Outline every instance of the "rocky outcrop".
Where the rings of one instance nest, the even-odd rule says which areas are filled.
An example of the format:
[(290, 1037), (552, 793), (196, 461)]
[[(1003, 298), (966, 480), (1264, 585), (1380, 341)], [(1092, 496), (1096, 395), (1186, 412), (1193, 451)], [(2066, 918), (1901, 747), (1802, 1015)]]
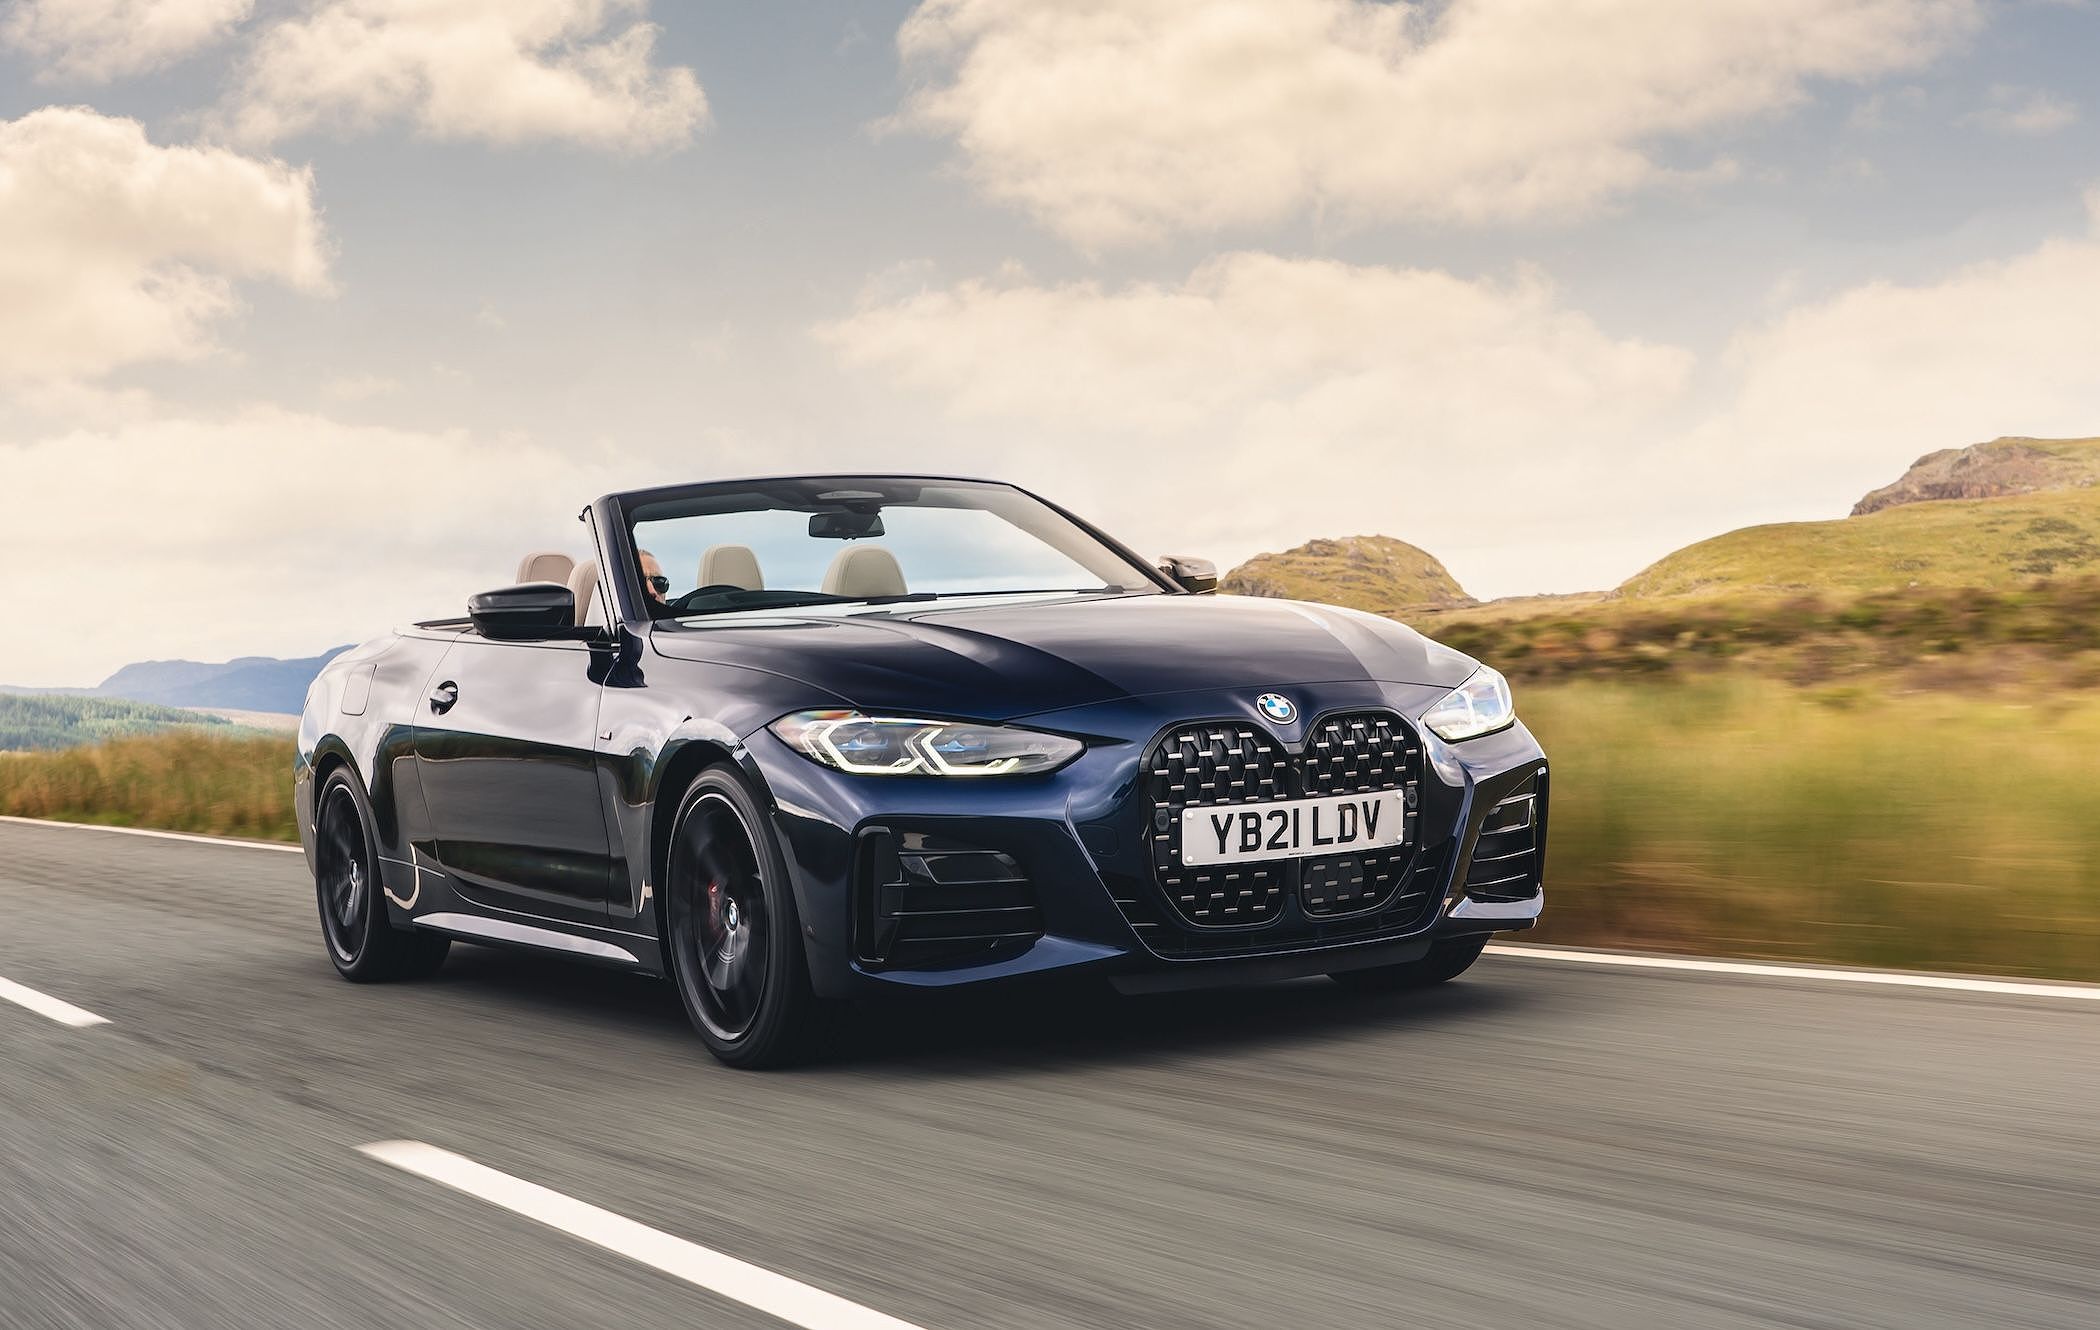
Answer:
[(2100, 439), (2048, 440), (2009, 437), (1965, 448), (1940, 450), (1918, 459), (1898, 481), (1867, 494), (1852, 508), (1852, 516), (1860, 516), (1916, 502), (1993, 498), (2091, 486), (2100, 478)]
[(1406, 542), (1384, 535), (1315, 540), (1285, 552), (1259, 555), (1225, 575), (1220, 589), (1231, 594), (1310, 600), (1381, 613), (1404, 608), (1441, 607), (1474, 603), (1437, 558)]

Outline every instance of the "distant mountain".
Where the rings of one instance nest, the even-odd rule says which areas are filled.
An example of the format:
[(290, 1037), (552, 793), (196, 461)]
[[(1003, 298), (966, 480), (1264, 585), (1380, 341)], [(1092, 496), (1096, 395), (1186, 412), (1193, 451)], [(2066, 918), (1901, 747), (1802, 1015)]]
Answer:
[(1409, 543), (1388, 536), (1362, 536), (1334, 539), (1317, 539), (1285, 552), (1257, 555), (1222, 578), (1220, 590), (1233, 594), (1311, 600), (1379, 613), (1404, 609), (1472, 604), (1472, 600), (1438, 560)]
[(0, 694), (0, 751), (61, 749), (112, 738), (154, 733), (176, 728), (207, 728), (226, 735), (240, 732), (226, 720), (170, 707), (125, 700), (67, 694), (9, 693)]
[(1651, 565), (1618, 588), (1624, 597), (1897, 590), (1912, 586), (1999, 589), (2021, 586), (2041, 577), (2073, 577), (2100, 571), (2100, 439), (2054, 440), (2007, 438), (1923, 457), (1897, 482), (1865, 496), (1847, 519), (1747, 527), (1688, 546)]
[(301, 710), (308, 686), (327, 662), (347, 648), (337, 647), (316, 657), (288, 660), (263, 657), (244, 657), (217, 664), (178, 660), (139, 662), (122, 667), (94, 689), (94, 694), (181, 707), (234, 709), (295, 715)]

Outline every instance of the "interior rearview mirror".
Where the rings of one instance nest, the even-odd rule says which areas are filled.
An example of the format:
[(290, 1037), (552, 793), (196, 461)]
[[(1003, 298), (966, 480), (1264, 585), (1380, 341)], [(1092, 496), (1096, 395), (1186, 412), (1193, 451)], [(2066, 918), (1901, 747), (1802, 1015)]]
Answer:
[(1210, 560), (1188, 556), (1169, 555), (1162, 558), (1158, 566), (1166, 576), (1187, 591), (1196, 594), (1211, 594), (1217, 591), (1219, 580), (1215, 564)]
[(880, 512), (826, 511), (813, 514), (808, 522), (808, 534), (811, 538), (848, 540), (879, 537), (886, 533)]
[(469, 617), (483, 636), (491, 639), (530, 640), (559, 636), (575, 625), (575, 597), (567, 586), (550, 582), (536, 582), (481, 592), (468, 598)]

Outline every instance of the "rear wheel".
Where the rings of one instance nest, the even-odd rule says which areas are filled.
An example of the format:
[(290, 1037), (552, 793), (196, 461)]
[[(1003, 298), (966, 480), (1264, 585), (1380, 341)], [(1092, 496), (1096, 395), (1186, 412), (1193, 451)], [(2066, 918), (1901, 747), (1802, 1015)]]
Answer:
[(1333, 973), (1330, 978), (1344, 988), (1357, 991), (1390, 991), (1424, 988), (1456, 978), (1471, 966), (1480, 956), (1488, 939), (1482, 935), (1476, 937), (1452, 939), (1434, 943), (1427, 954), (1418, 960), (1397, 965)]
[(346, 768), (338, 768), (326, 778), (315, 804), (315, 882), (321, 922), (331, 960), (343, 977), (359, 982), (428, 976), (441, 965), (449, 949), (448, 937), (397, 929), (390, 924), (380, 881), (368, 807), (361, 790)]
[(666, 950), (673, 979), (691, 1021), (714, 1055), (725, 1064), (748, 1069), (790, 1063), (805, 1051), (815, 1013), (798, 919), (782, 856), (745, 781), (730, 768), (719, 766), (704, 771), (683, 796), (673, 824), (666, 878)]

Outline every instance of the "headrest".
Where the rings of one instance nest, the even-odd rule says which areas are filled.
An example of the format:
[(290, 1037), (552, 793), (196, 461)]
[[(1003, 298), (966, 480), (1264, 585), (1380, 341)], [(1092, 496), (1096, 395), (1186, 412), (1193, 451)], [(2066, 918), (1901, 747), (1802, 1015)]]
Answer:
[(519, 563), (515, 582), (519, 584), (534, 582), (549, 582), (566, 584), (574, 568), (574, 560), (567, 554), (556, 551), (536, 551), (523, 557)]
[(697, 586), (702, 587), (721, 585), (732, 586), (751, 591), (764, 590), (764, 583), (757, 557), (749, 547), (735, 544), (718, 544), (708, 548), (702, 555)]
[(592, 626), (602, 623), (598, 593), (598, 562), (592, 558), (576, 565), (566, 581), (575, 599), (577, 626)]
[(825, 594), (856, 598), (872, 598), (907, 594), (907, 588), (900, 566), (892, 553), (884, 547), (875, 545), (848, 545), (834, 558), (826, 571), (821, 589)]

